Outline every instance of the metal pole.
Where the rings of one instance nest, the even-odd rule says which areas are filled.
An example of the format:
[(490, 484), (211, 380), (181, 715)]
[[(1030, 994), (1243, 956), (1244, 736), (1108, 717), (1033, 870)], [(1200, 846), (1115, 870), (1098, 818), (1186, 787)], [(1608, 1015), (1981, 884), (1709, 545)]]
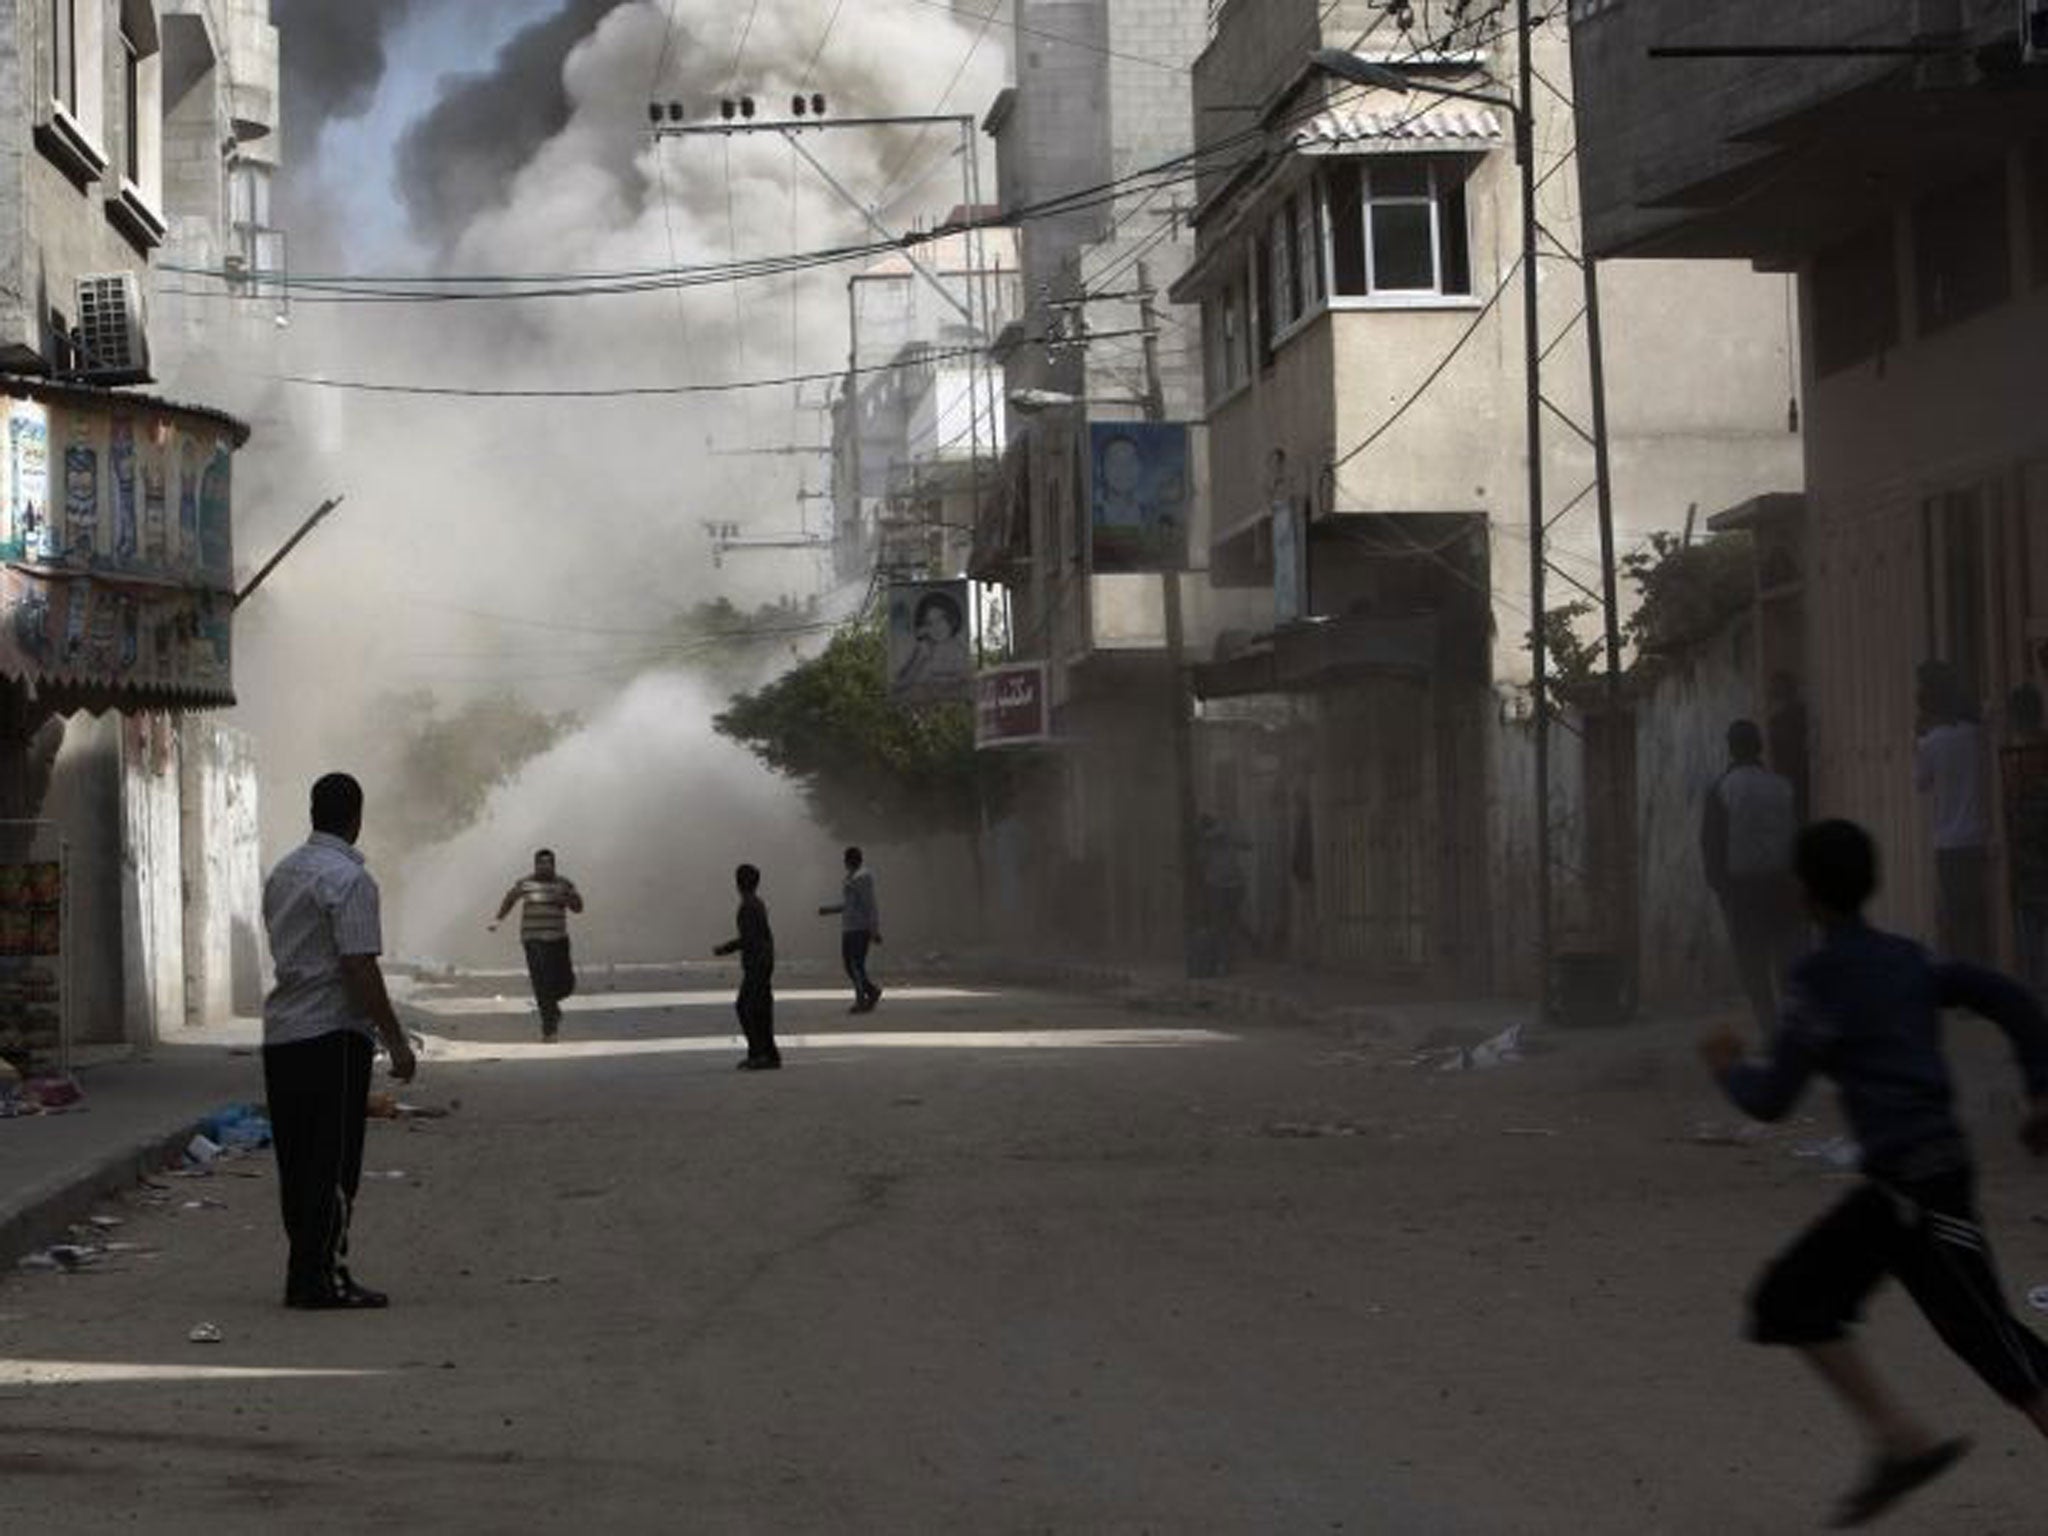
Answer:
[[(1610, 798), (1622, 788), (1623, 736), (1621, 638), (1598, 265), (1585, 244), (1582, 226), (1581, 245), (1586, 320), (1605, 633), (1608, 728), (1608, 786)], [(1632, 804), (1611, 805), (1611, 813), (1620, 818), (1609, 846), (1610, 941), (1624, 976), (1633, 977), (1637, 957), (1634, 924), (1633, 873), (1625, 840), (1619, 833), (1635, 812)]]
[[(984, 496), (982, 462), (981, 379), (988, 362), (984, 349), (990, 344), (986, 316), (977, 321), (975, 314), (983, 247), (979, 218), (979, 175), (974, 140), (975, 121), (968, 117), (960, 121), (964, 206), (968, 322), (974, 344), (968, 355), (968, 402), (970, 414), (972, 497), (972, 523), (978, 530), (982, 523)], [(945, 554), (950, 532), (942, 527), (939, 531), (939, 548)], [(934, 574), (951, 575), (949, 568)]]
[(329, 499), (314, 511), (288, 540), (234, 597), (233, 606), (237, 608), (249, 598), (320, 522), (341, 504), (343, 498), (338, 496)]
[(1529, 0), (1517, 0), (1519, 93), (1515, 116), (1522, 219), (1522, 283), (1524, 294), (1525, 391), (1530, 561), (1530, 607), (1535, 774), (1536, 942), (1539, 1020), (1548, 1020), (1552, 954), (1552, 882), (1550, 804), (1550, 704), (1547, 688), (1545, 524), (1542, 451), (1541, 352), (1538, 227), (1533, 139), (1533, 88), (1532, 32)]
[[(1174, 755), (1176, 807), (1182, 910), (1182, 958), (1186, 974), (1194, 976), (1197, 945), (1195, 939), (1201, 904), (1194, 749), (1187, 683), (1182, 577), (1179, 567), (1169, 560), (1162, 575), (1166, 646), (1169, 674), (1171, 747)], [(1139, 262), (1137, 270), (1145, 378), (1144, 417), (1149, 421), (1164, 421), (1166, 409), (1159, 355), (1154, 291), (1148, 263)]]

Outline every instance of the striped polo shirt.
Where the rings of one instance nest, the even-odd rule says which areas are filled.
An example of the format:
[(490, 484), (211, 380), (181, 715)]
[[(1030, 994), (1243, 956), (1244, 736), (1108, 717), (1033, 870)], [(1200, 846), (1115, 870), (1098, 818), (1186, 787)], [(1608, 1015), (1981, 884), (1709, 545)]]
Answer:
[(568, 938), (568, 898), (575, 891), (574, 883), (559, 877), (549, 880), (528, 876), (513, 889), (523, 904), (520, 930), (522, 940), (556, 941)]

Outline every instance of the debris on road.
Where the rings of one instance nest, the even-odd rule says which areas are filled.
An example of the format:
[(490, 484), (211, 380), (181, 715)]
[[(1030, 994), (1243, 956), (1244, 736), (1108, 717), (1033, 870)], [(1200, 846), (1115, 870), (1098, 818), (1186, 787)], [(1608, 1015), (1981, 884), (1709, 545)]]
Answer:
[(1444, 1044), (1424, 1045), (1398, 1063), (1403, 1066), (1433, 1069), (1442, 1072), (1481, 1071), (1523, 1060), (1522, 1039), (1524, 1026), (1517, 1023), (1476, 1044)]
[(1367, 1134), (1366, 1128), (1346, 1122), (1307, 1123), (1301, 1122), (1281, 1121), (1268, 1123), (1257, 1128), (1255, 1134), (1275, 1139), (1305, 1139), (1357, 1137)]
[(123, 1219), (109, 1215), (97, 1214), (88, 1217), (88, 1225), (103, 1230), (111, 1230), (124, 1225)]
[(185, 1147), (185, 1157), (190, 1168), (209, 1168), (221, 1155), (224, 1148), (200, 1131), (194, 1135)]
[(1505, 1136), (1529, 1138), (1554, 1138), (1560, 1134), (1555, 1129), (1531, 1127), (1503, 1127), (1500, 1133)]
[(1846, 1136), (1834, 1137), (1800, 1144), (1792, 1149), (1792, 1156), (1802, 1160), (1819, 1162), (1834, 1170), (1853, 1170), (1861, 1160), (1861, 1147), (1852, 1139)]
[(216, 1324), (209, 1322), (202, 1322), (193, 1326), (188, 1333), (188, 1341), (197, 1344), (217, 1344), (223, 1342), (222, 1330)]
[(2029, 1290), (2027, 1298), (2030, 1307), (2037, 1311), (2048, 1312), (2048, 1286), (2037, 1286)]
[(558, 1284), (560, 1279), (559, 1275), (547, 1274), (514, 1276), (512, 1283), (516, 1285), (529, 1286), (541, 1286)]
[(1749, 1146), (1766, 1139), (1773, 1134), (1771, 1127), (1760, 1122), (1745, 1120), (1727, 1124), (1709, 1121), (1699, 1122), (1688, 1139), (1694, 1144), (1716, 1146)]
[(402, 1181), (410, 1176), (403, 1170), (386, 1170), (382, 1171), (366, 1171), (360, 1176), (365, 1180)]
[(30, 1272), (73, 1272), (96, 1264), (105, 1251), (95, 1245), (67, 1243), (56, 1244), (25, 1256), (17, 1261), (17, 1269)]
[(243, 1103), (229, 1105), (209, 1116), (200, 1126), (200, 1133), (221, 1150), (251, 1150), (266, 1147), (271, 1143), (272, 1132), (267, 1113), (261, 1106)]

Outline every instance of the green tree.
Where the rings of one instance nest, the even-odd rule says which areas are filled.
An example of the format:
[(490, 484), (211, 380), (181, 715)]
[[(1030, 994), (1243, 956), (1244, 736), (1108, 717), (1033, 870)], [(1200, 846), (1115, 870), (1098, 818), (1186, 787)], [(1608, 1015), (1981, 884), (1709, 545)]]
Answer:
[(966, 703), (907, 709), (890, 701), (885, 684), (885, 639), (878, 622), (841, 630), (818, 655), (753, 692), (740, 695), (713, 721), (716, 729), (801, 786), (817, 819), (837, 836), (848, 838), (968, 831), (977, 824), (983, 797), (999, 791), (992, 765), (975, 751), (973, 713)]
[(402, 850), (446, 841), (474, 824), (484, 812), (491, 793), (581, 725), (574, 714), (546, 714), (508, 692), (476, 699), (446, 713), (431, 690), (417, 689), (387, 697), (379, 714), (391, 725), (396, 755), (391, 770), (402, 791), (390, 805), (380, 805), (374, 827), (380, 845)]

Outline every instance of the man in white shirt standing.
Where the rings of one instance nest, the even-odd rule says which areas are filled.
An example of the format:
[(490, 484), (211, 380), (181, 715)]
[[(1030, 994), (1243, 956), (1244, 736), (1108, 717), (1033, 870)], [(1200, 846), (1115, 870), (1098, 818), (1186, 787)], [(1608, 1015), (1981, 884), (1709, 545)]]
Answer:
[(1943, 959), (1989, 964), (1993, 961), (1989, 893), (1991, 822), (1989, 798), (1989, 755), (1983, 727), (1965, 706), (1961, 684), (1948, 666), (1937, 663), (1921, 668), (1920, 703), (1927, 723), (1916, 748), (1915, 779), (1917, 789), (1929, 798), (1937, 881), (1937, 947)]
[(363, 789), (349, 774), (323, 776), (311, 789), (312, 836), (280, 862), (265, 882), (263, 910), (277, 983), (265, 1001), (263, 1061), (268, 1107), (279, 1170), (281, 1209), (290, 1246), (285, 1305), (308, 1310), (383, 1308), (389, 1298), (354, 1281), (344, 1263), (351, 1212), (360, 1182), (368, 1091), (376, 1039), (382, 1037), (396, 1081), (410, 1081), (416, 1069), (415, 1055), (390, 1002), (378, 961), (382, 946), (379, 890), (355, 846), (363, 815)]
[(1769, 1038), (1778, 1020), (1778, 990), (1785, 971), (1802, 950), (1803, 926), (1792, 869), (1794, 843), (1798, 833), (1795, 789), (1789, 779), (1763, 766), (1763, 734), (1754, 722), (1743, 718), (1729, 725), (1726, 736), (1730, 765), (1708, 792), (1702, 818), (1701, 849), (1706, 878), (1721, 904), (1742, 985), (1762, 1039)]
[(863, 1014), (873, 1011), (882, 996), (882, 989), (871, 981), (866, 967), (871, 946), (882, 942), (873, 872), (865, 867), (862, 849), (850, 846), (844, 853), (845, 878), (840, 903), (820, 906), (820, 916), (840, 915), (842, 919), (842, 958), (845, 971), (854, 988), (855, 1001), (849, 1012)]

